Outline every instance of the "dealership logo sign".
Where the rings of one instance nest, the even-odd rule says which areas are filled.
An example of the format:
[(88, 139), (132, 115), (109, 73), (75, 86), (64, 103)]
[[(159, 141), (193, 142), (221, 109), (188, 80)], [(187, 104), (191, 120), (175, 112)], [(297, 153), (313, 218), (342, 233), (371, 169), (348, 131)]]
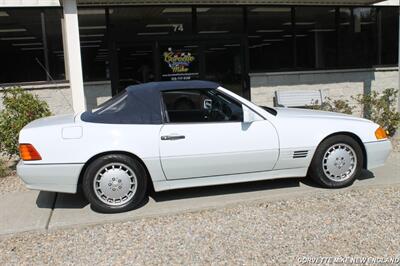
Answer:
[(168, 48), (168, 51), (163, 53), (164, 57), (164, 61), (168, 64), (173, 73), (185, 73), (189, 72), (191, 63), (195, 61), (195, 57), (189, 52), (175, 51), (172, 50), (172, 48)]

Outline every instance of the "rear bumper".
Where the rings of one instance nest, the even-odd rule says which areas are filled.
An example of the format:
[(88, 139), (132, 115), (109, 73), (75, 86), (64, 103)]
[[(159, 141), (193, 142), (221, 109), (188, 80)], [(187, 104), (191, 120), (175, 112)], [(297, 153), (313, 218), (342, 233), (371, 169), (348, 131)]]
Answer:
[(76, 193), (77, 189), (77, 185), (80, 173), (83, 167), (83, 164), (42, 164), (44, 165), (36, 164), (26, 164), (21, 160), (17, 166), (17, 174), (24, 182), (29, 189), (57, 192), (72, 193)]
[(392, 146), (390, 140), (385, 140), (383, 141), (378, 141), (374, 142), (364, 143), (366, 151), (367, 159), (367, 168), (368, 170), (376, 168), (384, 165), (392, 150)]

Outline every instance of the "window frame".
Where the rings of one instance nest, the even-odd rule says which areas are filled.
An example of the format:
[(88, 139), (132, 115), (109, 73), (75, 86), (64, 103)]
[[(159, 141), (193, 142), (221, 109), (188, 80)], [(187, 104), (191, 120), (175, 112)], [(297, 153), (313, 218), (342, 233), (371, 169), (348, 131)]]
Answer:
[(176, 91), (189, 91), (193, 90), (196, 91), (205, 90), (209, 91), (213, 90), (216, 91), (236, 104), (239, 105), (242, 110), (242, 114), (243, 112), (243, 103), (219, 90), (210, 88), (208, 89), (198, 89), (192, 88), (194, 89), (176, 89), (170, 90), (160, 91), (160, 101), (162, 114), (163, 122), (164, 125), (171, 124), (171, 125), (190, 124), (195, 124), (193, 125), (202, 124), (208, 124), (229, 123), (243, 123), (243, 121), (244, 117), (242, 115), (242, 119), (237, 121), (215, 121), (195, 122), (171, 122), (168, 113), (165, 101), (164, 100), (163, 93), (167, 92)]

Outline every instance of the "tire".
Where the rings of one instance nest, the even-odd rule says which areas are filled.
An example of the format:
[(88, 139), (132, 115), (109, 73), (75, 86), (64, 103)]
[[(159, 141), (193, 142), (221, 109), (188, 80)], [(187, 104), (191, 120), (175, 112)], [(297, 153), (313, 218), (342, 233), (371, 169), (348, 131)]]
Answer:
[(342, 188), (351, 185), (360, 174), (363, 166), (364, 161), (362, 149), (357, 141), (351, 137), (346, 135), (337, 135), (328, 138), (320, 144), (315, 153), (309, 169), (309, 173), (312, 179), (323, 187), (330, 188)]
[(145, 197), (147, 192), (147, 175), (145, 170), (141, 163), (137, 160), (128, 156), (120, 154), (110, 154), (98, 158), (89, 165), (84, 173), (82, 184), (84, 195), (90, 203), (93, 210), (105, 213), (115, 213), (128, 211), (137, 208), (141, 204)]

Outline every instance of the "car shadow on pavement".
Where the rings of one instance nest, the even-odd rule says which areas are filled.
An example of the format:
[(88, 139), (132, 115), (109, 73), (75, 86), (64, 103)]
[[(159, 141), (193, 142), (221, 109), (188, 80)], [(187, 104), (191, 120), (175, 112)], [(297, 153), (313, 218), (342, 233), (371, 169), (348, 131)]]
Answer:
[[(317, 188), (325, 188), (321, 186), (318, 183), (314, 182), (311, 178), (307, 177), (308, 178), (302, 178), (300, 182), (306, 186)], [(360, 175), (356, 180), (359, 181), (370, 179), (375, 177), (375, 176), (371, 171), (363, 169)], [(327, 189), (329, 189), (328, 187)]]
[(285, 179), (268, 180), (260, 181), (256, 181), (243, 183), (229, 184), (213, 186), (200, 187), (181, 189), (166, 191), (158, 192), (150, 191), (150, 197), (154, 199), (157, 202), (190, 198), (195, 198), (213, 196), (223, 195), (230, 194), (236, 194), (250, 192), (287, 188), (294, 187), (299, 187), (301, 178), (289, 178)]
[[(277, 189), (300, 187), (302, 185), (306, 187), (323, 188), (309, 177), (301, 178), (294, 178), (278, 179), (258, 181), (214, 186), (191, 188), (167, 191), (159, 192), (155, 192), (152, 190), (149, 192), (150, 196), (157, 202), (189, 198), (194, 198), (212, 196), (231, 194), (236, 194), (248, 192), (262, 191), (263, 190), (267, 191)], [(356, 180), (362, 180), (374, 178), (374, 174), (367, 170), (363, 170), (361, 174)]]
[[(55, 209), (82, 209), (86, 207), (89, 203), (84, 196), (82, 191), (79, 188), (76, 194), (61, 193), (47, 192), (41, 191), (38, 196), (36, 201), (36, 205), (40, 208)], [(148, 203), (149, 200), (147, 196), (135, 209), (142, 207)], [(92, 210), (97, 212), (97, 210)]]
[(363, 169), (365, 170), (362, 170), (361, 174), (357, 179), (358, 181), (359, 179), (359, 181), (368, 179), (375, 178), (374, 172), (373, 174), (371, 171), (367, 170)]
[(56, 196), (57, 193), (53, 192), (40, 191), (36, 200), (36, 205), (40, 208), (46, 208), (50, 209), (53, 208), (55, 202)]
[[(247, 192), (265, 191), (267, 192), (272, 190), (288, 188), (294, 188), (302, 186), (307, 187), (322, 188), (310, 178), (306, 177), (307, 178), (292, 178), (268, 180), (222, 185), (202, 187), (190, 188), (158, 192), (155, 192), (151, 186), (149, 189), (149, 195), (137, 208), (145, 206), (149, 201), (149, 196), (156, 202), (161, 202), (174, 200), (205, 197), (222, 195), (246, 193)], [(77, 194), (72, 194), (48, 192), (40, 192), (36, 201), (36, 203), (39, 208), (59, 209), (83, 209), (89, 204), (80, 189)], [(364, 169), (358, 180), (360, 181), (373, 178), (375, 177), (373, 173)]]
[(63, 208), (68, 209), (81, 209), (85, 207), (89, 204), (88, 202), (80, 191), (76, 194), (57, 193), (51, 192), (45, 192), (41, 191), (38, 196), (36, 202), (37, 206), (40, 208), (59, 209)]

